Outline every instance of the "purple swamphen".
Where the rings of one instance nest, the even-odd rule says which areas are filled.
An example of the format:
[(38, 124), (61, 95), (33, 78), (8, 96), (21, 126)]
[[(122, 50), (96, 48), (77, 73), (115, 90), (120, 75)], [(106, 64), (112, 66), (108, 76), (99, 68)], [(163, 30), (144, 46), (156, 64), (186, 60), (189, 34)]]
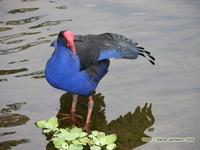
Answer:
[(135, 43), (131, 40), (121, 35), (111, 33), (107, 33), (96, 35), (89, 34), (87, 35), (74, 35), (73, 32), (65, 30), (60, 32), (57, 39), (51, 43), (51, 46), (55, 48), (54, 52), (51, 57), (48, 61), (46, 66), (45, 73), (46, 80), (54, 87), (73, 94), (72, 103), (71, 114), (75, 114), (78, 95), (88, 96), (88, 112), (86, 121), (84, 129), (88, 131), (90, 119), (93, 108), (94, 103), (91, 95), (93, 94), (99, 82), (105, 75), (108, 71), (110, 57), (111, 58), (136, 59), (139, 55), (144, 57), (148, 59), (150, 63), (154, 64), (155, 58), (147, 51), (142, 47), (137, 46), (137, 43)]

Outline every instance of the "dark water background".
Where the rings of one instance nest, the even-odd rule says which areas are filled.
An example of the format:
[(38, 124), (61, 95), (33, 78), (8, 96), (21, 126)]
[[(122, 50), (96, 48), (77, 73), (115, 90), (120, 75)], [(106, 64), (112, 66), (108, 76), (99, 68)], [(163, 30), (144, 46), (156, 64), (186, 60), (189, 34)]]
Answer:
[[(107, 32), (111, 32), (125, 35), (149, 50), (157, 58), (156, 62), (156, 66), (152, 66), (145, 60), (141, 58), (134, 60), (112, 60), (108, 75), (102, 81), (97, 89), (96, 102), (96, 107), (91, 128), (102, 130), (111, 130), (120, 134), (124, 139), (121, 139), (121, 144), (128, 149), (135, 148), (139, 150), (153, 150), (158, 149), (185, 150), (190, 149), (195, 150), (199, 150), (200, 146), (200, 118), (199, 110), (200, 104), (199, 100), (200, 94), (200, 0), (126, 0), (122, 1), (118, 0), (56, 0), (0, 0), (0, 98), (1, 116), (0, 125), (1, 129), (0, 134), (0, 150), (4, 150), (10, 147), (14, 150), (41, 150), (45, 149), (47, 142), (41, 134), (41, 130), (37, 129), (34, 124), (37, 120), (44, 119), (54, 116), (60, 111), (67, 111), (69, 104), (62, 103), (70, 103), (70, 96), (61, 91), (52, 88), (44, 79), (43, 71), (47, 60), (53, 51), (53, 49), (49, 47), (50, 41), (56, 38), (56, 34), (61, 30), (69, 29), (78, 34), (86, 34), (90, 33), (97, 34)], [(142, 136), (161, 137), (194, 137), (196, 142), (186, 143), (182, 142), (178, 143), (155, 143), (153, 142), (145, 144), (139, 140)], [(79, 111), (87, 111), (86, 102), (80, 100), (82, 104), (80, 106)], [(119, 118), (120, 114), (124, 117)], [(151, 108), (149, 103), (153, 104)], [(130, 139), (128, 143), (126, 139)], [(146, 102), (148, 105), (144, 106)]]

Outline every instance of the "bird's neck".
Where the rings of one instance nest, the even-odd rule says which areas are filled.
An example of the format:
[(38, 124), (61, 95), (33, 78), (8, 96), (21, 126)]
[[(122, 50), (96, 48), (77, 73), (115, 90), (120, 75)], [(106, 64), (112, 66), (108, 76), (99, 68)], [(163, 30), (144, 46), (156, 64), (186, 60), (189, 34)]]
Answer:
[(62, 40), (58, 38), (57, 41), (57, 45), (60, 47), (67, 47), (67, 43), (66, 45)]

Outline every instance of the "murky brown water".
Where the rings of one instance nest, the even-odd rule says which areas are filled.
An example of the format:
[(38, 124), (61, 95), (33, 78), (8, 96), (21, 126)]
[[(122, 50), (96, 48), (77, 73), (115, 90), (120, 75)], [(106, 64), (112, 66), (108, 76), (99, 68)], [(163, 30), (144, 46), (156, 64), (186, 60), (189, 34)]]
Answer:
[[(152, 66), (145, 60), (141, 58), (134, 60), (112, 60), (109, 72), (100, 84), (97, 90), (95, 111), (93, 117), (91, 128), (118, 133), (121, 140), (119, 142), (120, 148), (129, 149), (135, 148), (139, 150), (159, 149), (184, 150), (190, 149), (195, 150), (199, 150), (200, 146), (200, 119), (199, 111), (200, 83), (200, 0), (170, 0), (166, 1), (162, 0), (127, 0), (123, 1), (115, 0), (100, 1), (94, 0), (23, 0), (0, 0), (0, 102), (1, 106), (0, 117), (0, 150), (6, 150), (10, 148), (14, 150), (41, 150), (46, 149), (47, 142), (40, 130), (35, 127), (35, 121), (42, 119), (47, 119), (61, 111), (67, 112), (71, 96), (53, 88), (45, 81), (43, 71), (47, 60), (52, 53), (53, 49), (49, 47), (50, 41), (56, 38), (57, 33), (61, 30), (69, 29), (78, 34), (86, 34), (91, 33), (95, 34), (107, 32), (119, 33), (127, 36), (152, 52), (157, 59), (156, 66)], [(166, 143), (151, 142), (146, 144), (140, 141), (142, 136), (161, 137), (194, 137), (196, 141), (191, 143), (181, 142), (164, 142)], [(86, 112), (86, 101), (81, 98), (79, 111), (84, 116)], [(144, 106), (146, 102), (152, 104), (152, 108), (150, 105)]]

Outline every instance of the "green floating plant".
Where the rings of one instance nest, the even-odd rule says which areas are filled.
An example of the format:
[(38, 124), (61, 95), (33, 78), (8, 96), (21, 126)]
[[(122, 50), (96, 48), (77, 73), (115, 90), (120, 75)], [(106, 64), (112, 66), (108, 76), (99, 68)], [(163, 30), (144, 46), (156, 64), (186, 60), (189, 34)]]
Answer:
[(50, 140), (51, 141), (53, 142), (55, 148), (59, 149), (60, 150), (82, 150), (87, 147), (91, 148), (89, 149), (92, 150), (112, 150), (116, 148), (115, 140), (116, 141), (117, 140), (117, 136), (115, 134), (107, 135), (103, 132), (95, 131), (93, 131), (89, 134), (83, 131), (82, 128), (80, 128), (74, 127), (70, 129), (68, 128), (58, 128), (58, 120), (56, 117), (52, 117), (47, 121), (43, 120), (36, 122), (36, 126), (43, 129), (43, 133), (47, 134), (51, 134), (52, 136)]
[(48, 133), (60, 130), (58, 128), (58, 119), (55, 117), (50, 118), (48, 121), (42, 120), (41, 120), (37, 122), (36, 121), (36, 126), (40, 128), (42, 128), (44, 133)]

